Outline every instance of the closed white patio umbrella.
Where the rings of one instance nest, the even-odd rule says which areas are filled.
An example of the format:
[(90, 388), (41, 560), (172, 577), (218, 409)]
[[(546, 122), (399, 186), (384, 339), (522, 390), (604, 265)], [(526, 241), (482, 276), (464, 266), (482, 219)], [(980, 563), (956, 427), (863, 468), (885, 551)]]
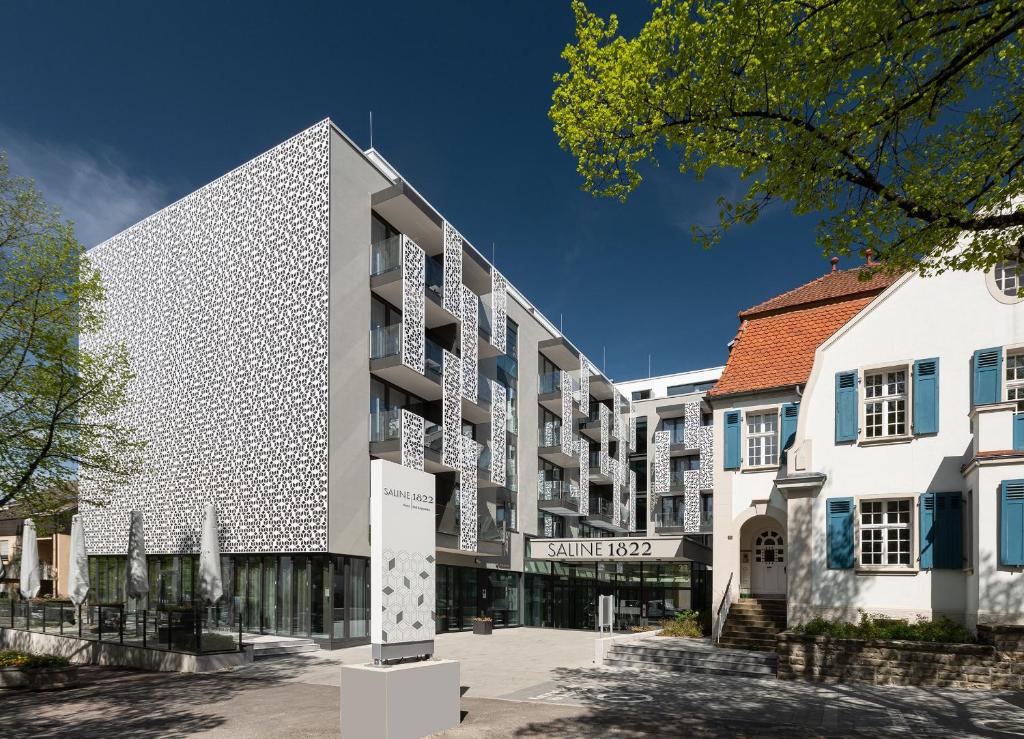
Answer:
[(85, 543), (83, 522), (79, 513), (72, 517), (70, 543), (68, 585), (69, 596), (74, 605), (80, 605), (85, 602), (90, 588), (88, 562)]
[(128, 543), (125, 596), (140, 599), (148, 595), (149, 591), (149, 584), (147, 558), (144, 531), (143, 516), (140, 511), (132, 511)]
[(206, 507), (201, 538), (201, 547), (199, 561), (198, 586), (198, 594), (203, 601), (214, 604), (223, 596), (223, 587), (218, 532), (218, 522), (216, 508), (213, 503), (208, 503)]
[(41, 584), (38, 551), (38, 544), (35, 523), (30, 519), (25, 519), (23, 527), (21, 550), (20, 577), (20, 589), (23, 598), (33, 598), (38, 594)]

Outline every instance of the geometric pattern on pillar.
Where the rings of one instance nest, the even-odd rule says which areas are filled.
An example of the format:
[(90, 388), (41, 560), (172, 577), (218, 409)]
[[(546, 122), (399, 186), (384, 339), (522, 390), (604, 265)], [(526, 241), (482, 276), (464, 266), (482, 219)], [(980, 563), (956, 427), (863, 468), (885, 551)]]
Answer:
[(600, 474), (608, 476), (612, 473), (609, 458), (610, 409), (603, 403), (599, 404), (600, 428), (600, 436), (601, 442), (599, 454), (599, 464)]
[(462, 383), (462, 395), (476, 404), (478, 398), (478, 333), (479, 299), (471, 289), (464, 285), (462, 287), (463, 303), (461, 333)]
[(460, 528), (459, 549), (466, 551), (475, 551), (477, 547), (477, 530), (478, 524), (477, 497), (477, 463), (481, 448), (477, 442), (469, 437), (463, 435), (462, 469), (460, 475)]
[(617, 440), (621, 441), (624, 439), (623, 422), (623, 407), (624, 403), (622, 395), (615, 390), (613, 401), (613, 434)]
[(699, 400), (686, 403), (684, 407), (684, 434), (683, 443), (686, 449), (691, 449), (698, 448), (699, 442), (699, 430), (701, 426), (701, 404)]
[(699, 426), (698, 438), (699, 458), (700, 458), (699, 479), (698, 487), (702, 490), (711, 490), (713, 486), (714, 452), (713, 449), (713, 425)]
[(636, 473), (632, 468), (629, 472), (629, 491), (628, 506), (629, 532), (636, 532), (636, 512), (637, 492)]
[(684, 533), (697, 533), (700, 529), (700, 493), (696, 491), (684, 491)]
[(494, 380), (489, 380), (491, 391), (491, 460), (490, 481), (504, 487), (506, 483), (506, 442), (507, 424), (506, 417), (507, 411), (505, 386)]
[(462, 367), (460, 358), (445, 349), (443, 353), (442, 366), (442, 449), (441, 460), (442, 464), (452, 469), (461, 470), (462, 446), (461, 419), (462, 412), (461, 399), (461, 385)]
[(424, 467), (424, 419), (420, 416), (405, 409), (401, 409), (401, 465), (422, 471)]
[(580, 357), (580, 398), (579, 403), (581, 411), (584, 413), (589, 413), (589, 385), (591, 370), (589, 361), (582, 354)]
[(671, 435), (669, 431), (656, 431), (654, 435), (654, 470), (652, 490), (654, 494), (651, 505), (656, 505), (659, 499), (657, 495), (668, 493), (670, 484), (669, 477), (669, 448)]
[(457, 318), (461, 319), (463, 302), (462, 289), (462, 266), (463, 240), (460, 233), (446, 221), (443, 221), (443, 297), (442, 304), (445, 310)]
[(425, 255), (422, 249), (403, 234), (402, 238), (403, 260), (402, 287), (402, 346), (401, 363), (421, 373), (425, 371)]
[(578, 506), (578, 511), (581, 516), (589, 516), (589, 444), (585, 443), (584, 444), (582, 438), (579, 447), (579, 464), (580, 494)]
[(575, 455), (573, 432), (574, 423), (572, 405), (573, 401), (572, 394), (572, 379), (569, 373), (563, 370), (560, 373), (561, 395), (562, 427), (560, 444), (562, 453), (568, 456)]
[(492, 311), (491, 344), (502, 352), (506, 352), (507, 303), (507, 282), (501, 274), (492, 268), (491, 274), (492, 278), (491, 305)]

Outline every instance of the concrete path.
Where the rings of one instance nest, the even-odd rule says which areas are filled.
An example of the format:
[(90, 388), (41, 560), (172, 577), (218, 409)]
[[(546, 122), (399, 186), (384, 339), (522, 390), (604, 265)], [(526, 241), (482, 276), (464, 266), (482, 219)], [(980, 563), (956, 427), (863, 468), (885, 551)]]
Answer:
[[(512, 628), (480, 638), (469, 633), (439, 635), (438, 654), (461, 661), (464, 720), (460, 727), (442, 735), (448, 737), (644, 737), (651, 736), (794, 737), (887, 736), (940, 737), (1013, 737), (1024, 735), (1024, 694), (859, 686), (840, 686), (597, 667), (591, 665), (594, 633)], [(231, 672), (211, 675), (152, 674), (86, 667), (84, 686), (56, 693), (0, 692), (0, 737), (31, 737), (338, 737), (339, 664), (368, 660), (369, 647), (266, 660)]]

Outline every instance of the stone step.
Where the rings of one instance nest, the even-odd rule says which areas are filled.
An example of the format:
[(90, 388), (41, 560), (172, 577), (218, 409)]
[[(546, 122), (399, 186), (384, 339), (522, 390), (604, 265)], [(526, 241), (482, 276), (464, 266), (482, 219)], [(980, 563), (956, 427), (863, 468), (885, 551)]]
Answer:
[(748, 633), (756, 633), (775, 634), (785, 630), (785, 626), (774, 624), (770, 624), (766, 625), (762, 624), (745, 623), (737, 620), (728, 619), (724, 627), (725, 631), (736, 630)]
[(766, 667), (774, 669), (777, 664), (777, 656), (771, 653), (745, 652), (735, 652), (723, 649), (713, 650), (699, 650), (671, 649), (652, 647), (613, 647), (609, 652), (609, 656), (626, 659), (632, 658), (643, 659), (662, 664), (704, 664), (715, 667), (759, 668)]
[(784, 629), (787, 621), (783, 618), (770, 618), (758, 615), (736, 614), (730, 613), (727, 619), (727, 623), (736, 623), (748, 626), (775, 627)]
[(735, 649), (751, 649), (761, 651), (775, 651), (777, 642), (774, 637), (761, 638), (739, 637), (731, 637), (723, 636), (718, 643), (720, 647)]
[(253, 643), (253, 658), (257, 659), (319, 651), (320, 647), (311, 639), (293, 638), (295, 639), (267, 640), (262, 640)]
[(774, 668), (766, 666), (717, 666), (713, 663), (686, 664), (675, 662), (665, 663), (653, 662), (645, 658), (630, 656), (608, 656), (605, 664), (613, 666), (662, 670), (666, 671), (729, 676), (763, 678), (774, 678), (776, 673)]
[(761, 602), (739, 601), (731, 604), (729, 610), (731, 614), (734, 611), (743, 612), (754, 611), (763, 613), (780, 614), (784, 614), (788, 611), (785, 601), (771, 602)]

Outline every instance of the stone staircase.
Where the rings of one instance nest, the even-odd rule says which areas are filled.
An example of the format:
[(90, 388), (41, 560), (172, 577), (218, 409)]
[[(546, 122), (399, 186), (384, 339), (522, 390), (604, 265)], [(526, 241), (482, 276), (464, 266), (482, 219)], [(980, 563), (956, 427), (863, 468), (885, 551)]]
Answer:
[(730, 606), (719, 644), (720, 647), (732, 649), (755, 650), (763, 652), (776, 652), (776, 635), (785, 630), (787, 618), (786, 601), (781, 599), (739, 599)]
[(311, 639), (307, 638), (261, 636), (251, 640), (243, 638), (243, 641), (252, 643), (254, 660), (283, 656), (289, 656), (309, 652), (317, 651), (321, 648)]
[(718, 648), (711, 645), (709, 640), (657, 637), (653, 637), (636, 642), (612, 645), (603, 663), (610, 666), (656, 669), (689, 673), (762, 678), (776, 678), (777, 657), (774, 652), (759, 652)]

